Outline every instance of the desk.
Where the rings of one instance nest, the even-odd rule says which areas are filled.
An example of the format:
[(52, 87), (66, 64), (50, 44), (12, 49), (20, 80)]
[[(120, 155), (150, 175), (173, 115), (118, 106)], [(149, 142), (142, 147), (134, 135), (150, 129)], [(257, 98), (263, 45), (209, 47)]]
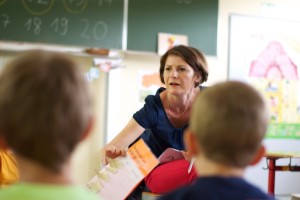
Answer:
[[(300, 172), (300, 166), (292, 166), (291, 164), (291, 160), (294, 158), (300, 158), (300, 153), (267, 153), (265, 156), (267, 160), (268, 166), (268, 193), (272, 195), (274, 195), (275, 181), (275, 172), (278, 171), (287, 171), (296, 172), (296, 171)], [(288, 165), (280, 166), (276, 165), (276, 160), (282, 158), (288, 158), (290, 159), (290, 163)]]

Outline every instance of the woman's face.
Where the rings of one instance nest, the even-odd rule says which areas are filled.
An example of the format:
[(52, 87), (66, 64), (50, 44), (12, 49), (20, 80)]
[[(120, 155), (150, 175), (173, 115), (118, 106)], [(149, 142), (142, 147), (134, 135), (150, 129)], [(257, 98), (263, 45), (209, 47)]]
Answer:
[(195, 73), (192, 67), (181, 58), (181, 57), (173, 55), (169, 55), (166, 60), (163, 76), (166, 87), (169, 93), (178, 94), (183, 94), (193, 90), (195, 82), (200, 81), (200, 79), (199, 75), (195, 75)]

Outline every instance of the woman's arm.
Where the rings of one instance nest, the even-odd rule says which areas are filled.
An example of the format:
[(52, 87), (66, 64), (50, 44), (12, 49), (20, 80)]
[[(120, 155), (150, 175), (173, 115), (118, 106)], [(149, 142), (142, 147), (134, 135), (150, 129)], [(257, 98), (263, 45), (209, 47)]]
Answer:
[(102, 162), (104, 165), (108, 164), (108, 160), (109, 158), (113, 159), (119, 156), (125, 156), (126, 154), (126, 150), (130, 144), (142, 134), (145, 129), (138, 124), (135, 120), (136, 119), (131, 118), (131, 119), (122, 131), (109, 143), (104, 147), (103, 152)]

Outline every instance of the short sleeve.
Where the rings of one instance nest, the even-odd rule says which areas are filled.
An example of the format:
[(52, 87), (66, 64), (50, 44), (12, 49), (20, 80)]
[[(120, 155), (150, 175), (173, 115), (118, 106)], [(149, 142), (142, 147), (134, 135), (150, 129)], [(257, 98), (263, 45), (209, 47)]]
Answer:
[(160, 111), (162, 110), (162, 106), (157, 102), (155, 97), (154, 95), (150, 95), (146, 97), (144, 106), (138, 111), (133, 115), (133, 117), (139, 125), (146, 129), (149, 128), (155, 124), (156, 124), (157, 120), (158, 120)]

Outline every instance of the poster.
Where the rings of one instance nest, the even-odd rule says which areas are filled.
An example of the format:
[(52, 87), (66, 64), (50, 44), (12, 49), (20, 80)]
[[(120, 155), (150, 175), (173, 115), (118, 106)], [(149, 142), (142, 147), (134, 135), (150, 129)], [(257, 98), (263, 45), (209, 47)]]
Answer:
[(138, 85), (139, 99), (140, 107), (144, 105), (145, 101), (144, 101), (147, 96), (150, 95), (155, 95), (156, 91), (161, 87), (165, 87), (164, 84), (161, 83), (160, 76), (158, 70), (139, 70), (138, 73)]
[(163, 55), (167, 50), (175, 46), (176, 45), (180, 45), (180, 44), (184, 45), (188, 45), (188, 38), (186, 35), (182, 35), (167, 33), (159, 33), (158, 36), (158, 53), (159, 55)]
[(229, 59), (228, 76), (230, 80), (236, 80), (245, 81), (256, 87), (264, 96), (268, 104), (270, 112), (270, 121), (267, 134), (268, 138), (296, 138), (300, 139), (300, 84), (299, 80), (300, 60), (300, 22), (238, 15), (230, 15), (230, 22)]

